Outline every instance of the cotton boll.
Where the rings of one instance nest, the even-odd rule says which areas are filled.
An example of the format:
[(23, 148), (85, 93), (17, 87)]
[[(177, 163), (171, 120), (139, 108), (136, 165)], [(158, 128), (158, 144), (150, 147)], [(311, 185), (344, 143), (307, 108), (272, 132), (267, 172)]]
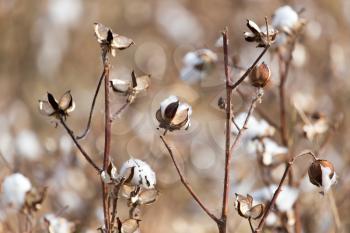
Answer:
[[(276, 201), (277, 208), (281, 211), (284, 212), (291, 210), (293, 206), (299, 195), (299, 193), (298, 189), (290, 187), (291, 186), (282, 186), (281, 192), (280, 193)], [(261, 202), (270, 201), (272, 198), (274, 193), (277, 189), (277, 185), (270, 185), (269, 187), (265, 187), (261, 189), (257, 190), (252, 193), (254, 200), (261, 201)]]
[(19, 154), (20, 155), (24, 157), (24, 158), (32, 161), (38, 159), (42, 152), (42, 149), (40, 145), (39, 141), (37, 137), (32, 131), (28, 130), (22, 130), (18, 135), (16, 139), (16, 147)]
[(6, 177), (5, 178), (2, 184), (2, 199), (4, 204), (10, 207), (12, 207), (18, 210), (21, 209), (25, 201), (25, 198), (26, 194), (32, 187), (30, 180), (26, 177), (19, 173), (15, 173)]
[[(141, 186), (147, 189), (149, 189), (154, 188), (154, 187), (156, 183), (156, 175), (149, 165), (141, 160), (137, 159), (130, 159), (123, 163), (123, 164), (120, 170), (119, 177), (124, 177), (127, 173), (129, 169), (133, 169), (133, 175), (131, 179), (130, 184), (137, 186)], [(129, 177), (125, 177), (126, 179)]]
[(71, 222), (70, 222), (64, 218), (56, 216), (55, 214), (47, 214), (44, 216), (44, 220), (48, 225), (48, 229), (49, 233), (72, 233), (74, 232), (75, 224)]
[(286, 30), (289, 32), (298, 22), (299, 17), (298, 16), (297, 12), (293, 10), (290, 6), (286, 5), (277, 9), (274, 13), (274, 15), (272, 20), (272, 24), (275, 28), (280, 29)]

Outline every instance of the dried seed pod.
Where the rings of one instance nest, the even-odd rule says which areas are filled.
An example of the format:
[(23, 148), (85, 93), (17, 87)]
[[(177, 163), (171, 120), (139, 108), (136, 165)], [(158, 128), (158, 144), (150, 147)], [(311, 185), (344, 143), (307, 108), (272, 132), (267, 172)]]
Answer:
[(130, 103), (134, 102), (138, 94), (142, 92), (147, 90), (150, 84), (150, 75), (145, 75), (139, 76), (137, 77), (134, 72), (135, 71), (132, 71), (131, 75), (131, 79), (132, 80), (128, 81), (117, 79), (113, 79), (109, 82), (113, 90), (114, 91), (121, 94), (125, 96), (127, 96), (127, 102)]
[(250, 73), (249, 76), (251, 84), (255, 87), (261, 88), (265, 87), (268, 82), (270, 79), (271, 75), (271, 71), (267, 65), (263, 62), (262, 64), (255, 66), (254, 67)]
[(94, 23), (94, 29), (95, 35), (102, 48), (106, 48), (108, 52), (110, 52), (114, 57), (116, 54), (116, 50), (118, 49), (120, 50), (125, 49), (129, 47), (134, 44), (133, 40), (124, 36), (119, 35), (113, 32), (111, 29), (100, 23)]
[(61, 116), (64, 120), (68, 116), (70, 112), (72, 112), (75, 108), (75, 104), (71, 95), (70, 91), (68, 91), (64, 93), (64, 94), (60, 99), (59, 101), (56, 100), (52, 94), (48, 92), (47, 95), (47, 100), (39, 100), (39, 110), (41, 114), (48, 116), (53, 116), (59, 119)]
[(249, 28), (250, 32), (244, 32), (244, 37), (247, 42), (254, 42), (258, 43), (257, 47), (265, 47), (270, 44), (274, 42), (278, 33), (278, 31), (274, 30), (270, 25), (268, 29), (265, 27), (259, 27), (255, 22), (251, 20), (247, 20), (247, 22), (246, 26)]
[(322, 189), (321, 193), (323, 194), (329, 190), (332, 185), (336, 182), (336, 175), (333, 164), (327, 160), (323, 160), (319, 159), (320, 160), (315, 160), (310, 166), (308, 170), (309, 179), (311, 183), (318, 187)]
[(254, 206), (253, 205), (253, 197), (248, 194), (246, 197), (242, 195), (236, 193), (235, 196), (236, 196), (235, 203), (235, 208), (240, 216), (246, 218), (250, 218), (254, 219), (254, 220), (259, 218), (263, 215), (264, 211), (264, 205), (262, 204), (258, 204)]
[(139, 225), (139, 220), (133, 219), (128, 219), (126, 220), (122, 223), (121, 224), (120, 233), (132, 233), (134, 232), (138, 229)]

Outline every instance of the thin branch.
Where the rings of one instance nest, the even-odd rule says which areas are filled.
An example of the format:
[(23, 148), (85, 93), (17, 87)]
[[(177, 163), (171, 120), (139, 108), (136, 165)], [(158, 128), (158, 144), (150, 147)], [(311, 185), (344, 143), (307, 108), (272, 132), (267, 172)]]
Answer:
[(305, 151), (292, 158), (288, 163), (285, 170), (283, 175), (277, 188), (273, 195), (272, 199), (269, 203), (260, 221), (258, 226), (255, 230), (254, 232), (256, 233), (261, 231), (265, 223), (266, 219), (272, 208), (272, 206), (274, 206), (279, 195), (282, 190), (282, 187), (285, 180), (295, 160), (301, 157), (307, 155), (311, 155), (315, 161), (318, 158), (310, 151)]
[(61, 123), (67, 132), (70, 136), (73, 141), (79, 150), (85, 158), (94, 168), (94, 169), (100, 173), (102, 171), (91, 158), (88, 154), (82, 147), (79, 143), (74, 135), (73, 131), (68, 127), (64, 120), (60, 115), (59, 117), (60, 123)]
[(220, 221), (220, 219), (219, 219), (209, 210), (208, 209), (200, 199), (196, 193), (194, 192), (192, 188), (186, 180), (177, 163), (174, 157), (173, 153), (171, 149), (165, 140), (163, 136), (160, 136), (161, 139), (163, 143), (167, 149), (170, 156), (176, 169), (182, 183), (193, 198), (206, 213), (207, 215), (217, 223), (221, 222)]
[(84, 138), (88, 133), (90, 129), (92, 117), (94, 110), (96, 100), (102, 83), (102, 81), (105, 75), (105, 69), (104, 69), (99, 79), (99, 81), (94, 95), (90, 110), (89, 118), (87, 124), (85, 131), (79, 136), (76, 136), (76, 139), (79, 140)]
[(252, 101), (248, 111), (247, 115), (243, 124), (242, 128), (239, 129), (237, 136), (236, 136), (234, 141), (231, 147), (231, 151), (233, 151), (238, 143), (241, 136), (242, 136), (243, 132), (247, 127), (248, 122), (250, 117), (254, 111), (254, 110), (256, 106), (256, 102), (262, 97), (260, 93), (258, 93), (258, 95), (252, 99)]
[(254, 229), (251, 218), (249, 216), (248, 220), (250, 227), (252, 233), (254, 233)]
[(220, 224), (219, 229), (220, 232), (226, 232), (226, 227), (228, 208), (228, 204), (230, 185), (230, 172), (231, 152), (230, 148), (231, 138), (231, 122), (232, 118), (231, 103), (232, 92), (233, 88), (230, 88), (231, 82), (229, 74), (228, 55), (228, 46), (227, 31), (227, 27), (222, 33), (223, 42), (224, 58), (225, 67), (226, 87), (226, 124), (225, 122), (226, 127), (225, 154), (225, 168), (224, 183), (224, 187), (222, 197), (222, 207), (221, 218), (222, 224)]
[(244, 81), (247, 76), (249, 75), (252, 70), (260, 60), (270, 47), (270, 45), (268, 44), (257, 58), (254, 62), (246, 71), (241, 77), (241, 78), (234, 83), (235, 84), (230, 85), (231, 90), (232, 89), (235, 89), (239, 84), (240, 86), (240, 83)]
[(340, 218), (339, 213), (335, 200), (332, 190), (329, 190), (328, 195), (328, 196), (330, 203), (332, 214), (334, 219), (334, 223), (336, 228), (336, 232), (341, 233), (342, 231), (342, 226)]
[(112, 121), (116, 119), (121, 112), (123, 112), (130, 103), (131, 102), (127, 102), (123, 104), (113, 115), (111, 119), (112, 119)]

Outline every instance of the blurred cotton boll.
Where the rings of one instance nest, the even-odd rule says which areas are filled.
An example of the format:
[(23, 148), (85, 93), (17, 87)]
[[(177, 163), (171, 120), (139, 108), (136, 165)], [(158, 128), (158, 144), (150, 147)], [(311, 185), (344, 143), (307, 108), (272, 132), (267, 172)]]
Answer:
[(30, 180), (26, 177), (19, 173), (15, 173), (5, 177), (5, 178), (2, 184), (2, 193), (1, 197), (2, 201), (6, 206), (11, 207), (18, 210), (21, 209), (25, 201), (26, 194), (32, 187)]
[[(299, 193), (298, 189), (288, 186), (283, 186), (281, 190), (282, 190), (277, 198), (276, 203), (278, 210), (285, 212), (292, 210), (292, 208), (299, 195)], [(271, 185), (258, 190), (257, 190), (252, 193), (254, 200), (263, 202), (272, 200), (273, 195), (277, 188), (277, 185)]]
[(71, 222), (70, 223), (67, 219), (54, 215), (56, 214), (47, 214), (44, 216), (44, 220), (47, 225), (48, 231), (50, 233), (73, 233), (75, 230), (75, 224)]
[(203, 30), (200, 24), (194, 15), (183, 6), (177, 1), (162, 0), (158, 2), (157, 10), (156, 12), (157, 22), (160, 26), (163, 31), (172, 39), (179, 44), (184, 43), (194, 43), (199, 42), (203, 34)]
[(55, 24), (60, 25), (71, 25), (77, 22), (80, 17), (82, 13), (82, 4), (81, 0), (49, 0), (48, 7), (48, 13), (50, 18)]
[(42, 152), (42, 147), (41, 149), (40, 143), (36, 135), (33, 131), (27, 130), (22, 130), (18, 135), (16, 139), (16, 148), (18, 152), (19, 155), (26, 159), (31, 160), (38, 160)]
[(131, 173), (132, 177), (130, 181), (130, 184), (136, 186), (140, 186), (144, 188), (149, 189), (154, 188), (154, 187), (156, 183), (156, 175), (155, 173), (147, 163), (141, 160), (137, 159), (130, 159), (125, 162), (122, 165), (120, 169), (119, 176), (128, 179), (127, 174), (130, 170), (131, 168)]
[[(254, 117), (255, 116), (250, 116), (249, 120), (248, 118), (247, 129), (242, 137), (246, 140), (242, 141), (250, 140), (257, 137), (270, 136), (274, 135), (275, 131), (275, 128), (271, 126), (264, 120), (263, 119), (259, 120)], [(234, 118), (235, 122), (240, 128), (243, 127), (245, 120), (247, 116), (247, 113), (241, 113), (236, 117)], [(233, 135), (238, 133), (238, 129), (233, 125), (232, 131)]]
[(279, 30), (281, 30), (285, 32), (290, 32), (294, 26), (298, 23), (299, 18), (297, 12), (293, 10), (290, 6), (286, 5), (277, 9), (274, 13), (272, 21), (272, 25)]
[(188, 52), (185, 56), (183, 60), (184, 66), (181, 70), (181, 74), (180, 75), (181, 79), (191, 84), (195, 83), (201, 80), (207, 76), (214, 67), (218, 59), (217, 55), (215, 53), (208, 49), (202, 49), (192, 52)]

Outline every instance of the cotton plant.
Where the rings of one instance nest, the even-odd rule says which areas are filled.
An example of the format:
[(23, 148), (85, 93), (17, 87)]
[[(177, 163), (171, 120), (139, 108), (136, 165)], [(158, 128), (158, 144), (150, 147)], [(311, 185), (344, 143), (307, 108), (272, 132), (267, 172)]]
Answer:
[(195, 83), (205, 78), (212, 71), (216, 64), (218, 60), (217, 56), (214, 52), (209, 49), (201, 49), (191, 52), (189, 52), (185, 55), (183, 59), (184, 67), (181, 69), (180, 74), (181, 79), (189, 83)]
[[(127, 200), (129, 211), (129, 216), (126, 220), (122, 221), (117, 216), (117, 226), (111, 231), (130, 233), (136, 232), (139, 228), (139, 223), (141, 220), (141, 208), (142, 206), (151, 204), (155, 202), (158, 196), (158, 192), (156, 189), (156, 174), (147, 163), (139, 159), (131, 158), (123, 163), (118, 171), (114, 164), (111, 162), (106, 170), (101, 172), (101, 177), (104, 182), (109, 185), (112, 199), (118, 200), (119, 195)], [(100, 228), (101, 233), (105, 231), (105, 228)]]

